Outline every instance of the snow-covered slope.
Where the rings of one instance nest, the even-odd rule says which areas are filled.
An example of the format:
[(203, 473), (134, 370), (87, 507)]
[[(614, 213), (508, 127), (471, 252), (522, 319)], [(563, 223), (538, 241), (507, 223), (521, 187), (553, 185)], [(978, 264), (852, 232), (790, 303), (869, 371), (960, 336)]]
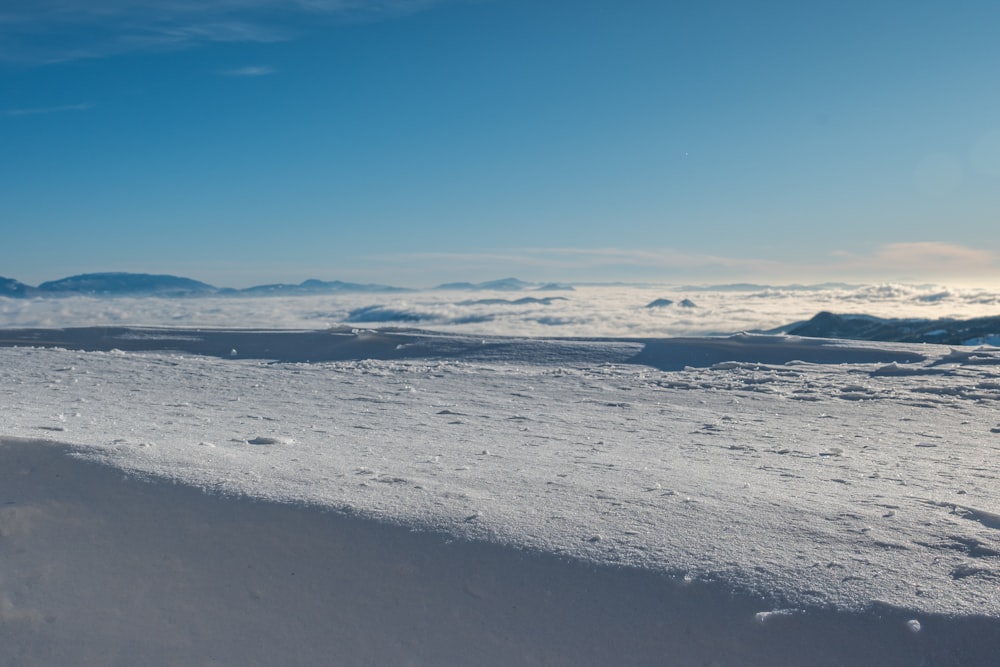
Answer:
[[(23, 347), (0, 349), (1, 494), (0, 654), (45, 664), (79, 650), (83, 664), (127, 664), (135, 649), (149, 653), (148, 664), (230, 664), (282, 654), (301, 664), (989, 664), (1000, 652), (1000, 463), (1000, 351), (759, 336), (647, 340), (486, 339), (413, 333), (341, 332), (354, 353), (318, 363), (275, 363), (266, 359), (221, 358), (166, 351), (83, 351)], [(173, 332), (168, 337), (199, 339), (201, 331)], [(343, 662), (321, 659), (340, 649)]]
[(783, 331), (790, 335), (835, 338), (911, 342), (923, 342), (954, 345), (976, 344), (994, 338), (1000, 330), (1000, 318), (994, 315), (963, 320), (947, 319), (886, 319), (863, 315), (851, 315), (845, 316), (822, 312), (805, 322), (782, 327)]

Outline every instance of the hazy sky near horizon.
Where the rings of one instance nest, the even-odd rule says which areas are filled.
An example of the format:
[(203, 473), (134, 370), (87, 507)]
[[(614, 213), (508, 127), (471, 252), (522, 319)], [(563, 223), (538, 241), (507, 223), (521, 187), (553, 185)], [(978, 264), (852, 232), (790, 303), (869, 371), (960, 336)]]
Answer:
[(870, 280), (1000, 283), (1000, 39), (1000, 4), (991, 1), (807, 2), (544, 0), (9, 0), (0, 7), (0, 274), (33, 284), (75, 273), (110, 270), (173, 273), (230, 286), (319, 278), (421, 285), (515, 275), (527, 280), (688, 282)]

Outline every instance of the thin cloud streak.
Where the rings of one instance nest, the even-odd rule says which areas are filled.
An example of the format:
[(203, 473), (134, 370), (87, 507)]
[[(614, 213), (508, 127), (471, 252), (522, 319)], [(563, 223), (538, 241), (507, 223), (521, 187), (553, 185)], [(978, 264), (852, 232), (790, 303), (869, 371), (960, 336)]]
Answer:
[(239, 68), (233, 69), (222, 72), (223, 75), (233, 77), (257, 77), (269, 75), (275, 73), (277, 69), (267, 66), (247, 66)]
[(372, 258), (393, 261), (409, 259), (419, 261), (445, 261), (466, 262), (474, 264), (482, 262), (500, 262), (523, 266), (550, 266), (566, 268), (577, 267), (608, 267), (620, 265), (653, 267), (668, 265), (680, 267), (729, 266), (737, 267), (741, 266), (756, 267), (772, 263), (765, 260), (749, 260), (685, 252), (671, 249), (649, 250), (614, 248), (597, 249), (575, 248), (512, 248), (494, 252), (434, 252), (379, 255)]
[(879, 252), (877, 256), (882, 260), (905, 265), (924, 264), (928, 263), (943, 266), (975, 268), (997, 267), (997, 258), (991, 251), (969, 248), (952, 244), (936, 242), (918, 242), (916, 243), (895, 243), (884, 246)]
[(10, 117), (51, 114), (60, 113), (86, 111), (95, 107), (94, 103), (80, 103), (75, 104), (47, 107), (32, 108), (10, 109), (4, 111), (3, 115)]
[(1000, 278), (1000, 258), (988, 251), (935, 242), (889, 243), (866, 254), (831, 251), (827, 261), (811, 261), (795, 257), (784, 260), (732, 257), (680, 251), (676, 249), (570, 248), (513, 248), (487, 252), (431, 252), (369, 255), (368, 261), (398, 266), (417, 265), (446, 266), (456, 272), (470, 271), (506, 274), (523, 270), (551, 276), (558, 279), (574, 280), (587, 275), (601, 276), (598, 280), (615, 279), (615, 275), (652, 281), (670, 279), (719, 281), (732, 280), (748, 281), (779, 280), (785, 281), (924, 280), (958, 279), (975, 282), (990, 282)]
[(600, 280), (639, 277), (644, 280), (709, 278), (713, 276), (728, 279), (739, 275), (765, 277), (792, 275), (790, 264), (771, 260), (750, 258), (737, 258), (686, 252), (674, 249), (635, 249), (613, 248), (594, 249), (578, 248), (520, 248), (495, 252), (415, 253), (371, 256), (371, 260), (397, 265), (408, 263), (446, 265), (456, 270), (497, 271), (504, 274), (521, 269), (548, 273), (555, 279), (574, 280), (600, 274)]
[(842, 252), (831, 253), (835, 260), (829, 267), (863, 276), (875, 276), (889, 274), (904, 278), (920, 277), (938, 279), (942, 278), (970, 280), (983, 280), (1000, 276), (1000, 258), (990, 251), (941, 242), (902, 242), (884, 245), (871, 254), (864, 255)]

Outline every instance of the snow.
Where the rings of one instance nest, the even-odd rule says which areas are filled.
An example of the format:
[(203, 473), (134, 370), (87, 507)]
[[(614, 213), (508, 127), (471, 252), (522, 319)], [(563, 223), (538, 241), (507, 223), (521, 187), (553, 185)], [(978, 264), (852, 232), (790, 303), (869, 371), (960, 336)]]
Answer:
[[(1000, 349), (854, 342), (745, 334), (714, 338), (587, 339), (497, 338), (421, 332), (249, 332), (129, 329), (95, 347), (83, 330), (63, 330), (62, 348), (0, 347), (0, 664), (331, 664), (504, 664), (785, 664), (988, 665), (1000, 654), (1000, 416)], [(278, 340), (299, 361), (243, 357)], [(176, 351), (175, 342), (218, 344), (217, 357)], [(116, 348), (116, 341), (162, 345), (153, 352)]]

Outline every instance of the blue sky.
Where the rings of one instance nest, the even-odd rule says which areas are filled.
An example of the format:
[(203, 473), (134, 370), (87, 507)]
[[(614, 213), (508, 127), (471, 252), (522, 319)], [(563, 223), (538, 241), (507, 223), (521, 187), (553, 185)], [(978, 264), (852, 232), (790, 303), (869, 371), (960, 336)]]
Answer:
[(862, 280), (999, 282), (1000, 252), (1000, 5), (995, 2), (664, 2), (660, 0), (203, 0), (6, 0), (0, 7), (0, 274), (32, 283), (76, 273), (110, 270), (176, 273), (232, 287), (313, 277), (417, 285), (515, 275), (528, 280), (688, 282)]

